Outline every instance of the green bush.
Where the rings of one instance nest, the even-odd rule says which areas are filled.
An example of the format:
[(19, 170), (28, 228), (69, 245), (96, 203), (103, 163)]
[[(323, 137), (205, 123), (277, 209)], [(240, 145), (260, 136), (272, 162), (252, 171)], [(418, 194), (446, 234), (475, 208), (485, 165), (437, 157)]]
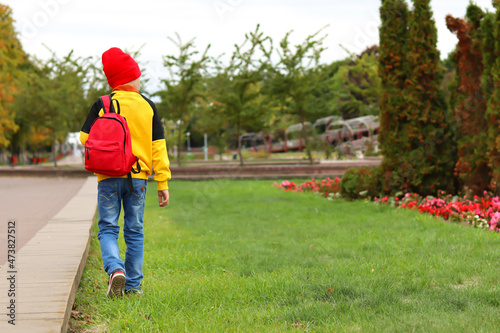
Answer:
[(383, 191), (382, 184), (383, 186), (382, 177), (382, 169), (380, 166), (372, 167), (351, 168), (345, 171), (340, 183), (340, 192), (344, 198), (357, 199), (364, 197), (372, 197), (379, 196)]

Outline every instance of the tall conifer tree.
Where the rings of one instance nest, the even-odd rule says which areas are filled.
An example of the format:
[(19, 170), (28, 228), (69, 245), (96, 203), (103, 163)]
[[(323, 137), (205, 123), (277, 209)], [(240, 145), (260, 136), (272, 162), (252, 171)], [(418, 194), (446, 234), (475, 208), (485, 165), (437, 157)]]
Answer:
[(442, 74), (439, 66), (440, 60), (437, 48), (437, 31), (430, 6), (430, 0), (414, 0), (414, 7), (409, 25), (406, 70), (409, 74), (406, 79), (404, 91), (406, 101), (404, 111), (404, 122), (400, 124), (404, 131), (407, 148), (401, 155), (400, 171), (404, 181), (405, 190), (413, 191), (423, 194), (435, 194), (438, 190), (453, 191), (455, 183), (453, 175), (453, 171), (456, 161), (456, 145), (450, 124), (450, 120), (444, 95), (440, 85)]
[(484, 31), (483, 46), (484, 65), (485, 67), (483, 78), (483, 87), (484, 93), (488, 98), (488, 103), (486, 113), (486, 120), (488, 132), (488, 137), (487, 141), (489, 145), (488, 153), (489, 165), (492, 170), (492, 181), (491, 188), (497, 192), (500, 192), (500, 44), (497, 39), (500, 35), (500, 1), (492, 1), (496, 9), (496, 14), (486, 16), (483, 22), (482, 27)]
[(450, 31), (456, 34), (459, 41), (456, 49), (452, 55), (457, 75), (453, 84), (455, 88), (452, 106), (457, 124), (458, 138), (458, 159), (455, 170), (465, 187), (471, 189), (477, 194), (489, 188), (491, 177), (491, 170), (488, 164), (487, 152), (488, 148), (487, 134), (484, 130), (486, 126), (485, 114), (486, 110), (486, 101), (482, 89), (481, 81), (483, 73), (483, 57), (481, 49), (482, 32), (481, 23), (485, 15), (477, 5), (470, 3), (465, 20), (447, 15), (446, 20), (447, 26)]
[[(380, 129), (379, 140), (383, 152), (384, 158), (382, 166), (384, 171), (387, 175), (393, 176), (393, 172), (397, 169), (399, 156), (402, 148), (400, 137), (402, 133), (399, 130), (398, 124), (400, 120), (402, 100), (402, 92), (406, 78), (403, 68), (405, 61), (406, 42), (407, 38), (409, 13), (407, 3), (403, 0), (382, 0), (382, 4), (380, 11), (382, 24), (380, 28), (379, 73), (382, 84), (382, 92), (380, 102)], [(393, 192), (392, 186), (398, 186), (395, 182), (389, 181), (385, 190), (387, 192)]]
[[(388, 107), (393, 107), (389, 117), (382, 112), (382, 126), (381, 131), (387, 131), (382, 136), (382, 144), (384, 156), (383, 168), (389, 180), (387, 189), (393, 192), (399, 190), (429, 194), (435, 194), (438, 190), (453, 191), (455, 184), (453, 173), (456, 157), (456, 148), (449, 120), (445, 98), (440, 86), (441, 76), (439, 53), (437, 49), (437, 32), (430, 8), (429, 0), (414, 0), (414, 8), (408, 21), (408, 30), (400, 35), (394, 34), (393, 38), (406, 38), (403, 55), (400, 73), (397, 77), (404, 80), (403, 87), (393, 87), (397, 99)], [(381, 39), (384, 34), (384, 25), (390, 29), (395, 29), (384, 21), (381, 30)], [(382, 9), (390, 4), (390, 0), (383, 0)], [(400, 59), (394, 51), (393, 61)], [(381, 40), (381, 49), (387, 48)], [(386, 17), (386, 21), (394, 19)], [(388, 126), (386, 122), (394, 122)], [(386, 49), (380, 53), (388, 52)]]

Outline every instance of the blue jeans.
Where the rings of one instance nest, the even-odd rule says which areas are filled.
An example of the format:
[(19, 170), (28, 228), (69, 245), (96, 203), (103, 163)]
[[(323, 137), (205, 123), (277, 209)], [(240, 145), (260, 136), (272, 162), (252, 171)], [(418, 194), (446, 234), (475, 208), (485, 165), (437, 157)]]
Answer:
[[(147, 181), (140, 179), (133, 179), (134, 192), (131, 192), (128, 179), (124, 178), (110, 178), (98, 182), (98, 205), (99, 219), (98, 223), (99, 229), (98, 237), (100, 244), (104, 270), (109, 274), (118, 269), (123, 270), (126, 275), (126, 279), (125, 290), (138, 289), (143, 278), (142, 266), (143, 266), (144, 245), (143, 222)], [(118, 222), (120, 214), (122, 202), (124, 211), (124, 237), (127, 248), (124, 263), (120, 257), (118, 239), (120, 228)]]

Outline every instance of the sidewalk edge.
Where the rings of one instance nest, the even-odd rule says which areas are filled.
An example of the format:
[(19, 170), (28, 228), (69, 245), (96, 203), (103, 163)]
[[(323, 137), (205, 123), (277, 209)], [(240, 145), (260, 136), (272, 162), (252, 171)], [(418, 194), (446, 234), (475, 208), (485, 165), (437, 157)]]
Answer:
[[(90, 241), (95, 218), (97, 214), (96, 186), (97, 182), (96, 177), (88, 177), (81, 189), (73, 199), (77, 201), (79, 196), (86, 196), (93, 197), (95, 201), (94, 209), (89, 222), (88, 229), (87, 241), (81, 257), (76, 271), (74, 277), (70, 292), (68, 296), (66, 309), (61, 329), (61, 333), (66, 333), (68, 329), (72, 310), (75, 299), (87, 260), (90, 248)], [(70, 200), (67, 206), (71, 204)], [(57, 216), (53, 219), (57, 219)]]

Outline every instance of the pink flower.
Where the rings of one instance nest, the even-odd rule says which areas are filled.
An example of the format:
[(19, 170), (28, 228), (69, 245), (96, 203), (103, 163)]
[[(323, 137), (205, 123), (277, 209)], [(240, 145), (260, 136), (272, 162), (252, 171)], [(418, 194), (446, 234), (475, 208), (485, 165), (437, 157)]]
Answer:
[(497, 226), (500, 220), (500, 212), (496, 212), (491, 216), (490, 225), (490, 230), (494, 230), (497, 229)]

